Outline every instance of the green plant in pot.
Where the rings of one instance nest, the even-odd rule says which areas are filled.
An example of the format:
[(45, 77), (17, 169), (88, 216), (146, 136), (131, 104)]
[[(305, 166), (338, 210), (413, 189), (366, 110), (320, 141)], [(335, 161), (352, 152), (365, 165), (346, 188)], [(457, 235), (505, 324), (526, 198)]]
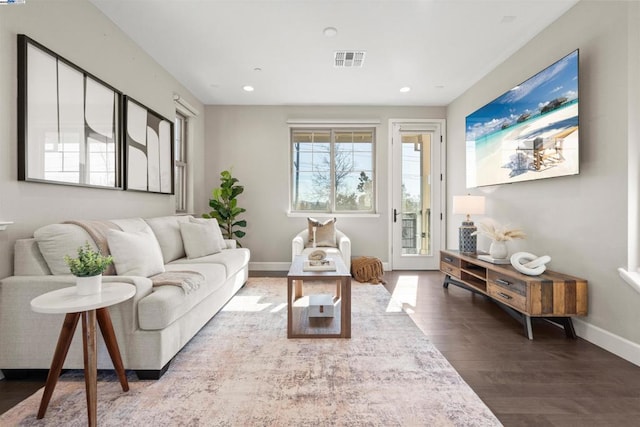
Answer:
[(69, 267), (72, 274), (76, 276), (77, 293), (81, 295), (89, 295), (101, 292), (102, 274), (113, 261), (111, 256), (105, 256), (93, 249), (88, 242), (83, 246), (79, 247), (77, 251), (77, 258), (72, 258), (67, 255), (63, 258)]
[[(236, 219), (247, 210), (237, 206), (237, 197), (244, 192), (244, 187), (238, 184), (239, 180), (233, 177), (229, 171), (226, 170), (221, 172), (220, 177), (221, 183), (220, 187), (216, 188), (212, 191), (212, 198), (209, 202), (209, 206), (213, 209), (209, 214), (203, 214), (203, 218), (215, 219), (217, 220), (225, 239), (239, 239), (245, 236), (245, 232), (239, 229), (247, 226), (247, 221)], [(238, 241), (238, 246), (242, 246)]]

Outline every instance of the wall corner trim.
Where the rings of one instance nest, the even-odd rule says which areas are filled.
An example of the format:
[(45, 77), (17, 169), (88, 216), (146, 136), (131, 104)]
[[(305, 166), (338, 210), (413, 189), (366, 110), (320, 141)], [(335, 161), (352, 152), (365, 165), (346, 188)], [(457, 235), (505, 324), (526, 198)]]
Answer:
[(640, 273), (636, 272), (631, 272), (623, 268), (619, 268), (618, 271), (623, 280), (629, 285), (636, 291), (640, 294)]

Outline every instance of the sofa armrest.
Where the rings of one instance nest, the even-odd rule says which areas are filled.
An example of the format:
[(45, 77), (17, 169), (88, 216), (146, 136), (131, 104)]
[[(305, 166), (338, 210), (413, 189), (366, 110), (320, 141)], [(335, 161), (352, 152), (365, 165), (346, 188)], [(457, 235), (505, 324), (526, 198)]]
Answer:
[(237, 247), (237, 241), (233, 239), (224, 239), (225, 245), (226, 245), (224, 249), (236, 249)]
[(294, 237), (292, 241), (292, 263), (296, 255), (301, 255), (305, 247), (305, 242), (308, 236), (308, 230), (303, 230)]
[(340, 231), (336, 229), (336, 238), (338, 245), (338, 249), (340, 250), (343, 260), (348, 271), (350, 272), (351, 262), (351, 245), (350, 238)]

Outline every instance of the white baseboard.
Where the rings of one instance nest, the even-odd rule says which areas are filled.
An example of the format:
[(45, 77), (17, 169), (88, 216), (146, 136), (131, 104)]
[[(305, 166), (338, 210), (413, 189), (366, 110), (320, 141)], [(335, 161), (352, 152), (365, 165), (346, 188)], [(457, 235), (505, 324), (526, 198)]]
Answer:
[[(290, 266), (291, 262), (249, 262), (249, 271), (289, 271)], [(389, 271), (389, 267), (388, 263), (383, 262), (383, 267), (384, 271)]]
[(252, 271), (285, 271), (285, 272), (289, 271), (291, 263), (289, 262), (249, 262), (249, 270)]
[(580, 319), (573, 318), (574, 327), (578, 336), (616, 355), (640, 367), (640, 344), (635, 343), (614, 334), (596, 326), (590, 324)]

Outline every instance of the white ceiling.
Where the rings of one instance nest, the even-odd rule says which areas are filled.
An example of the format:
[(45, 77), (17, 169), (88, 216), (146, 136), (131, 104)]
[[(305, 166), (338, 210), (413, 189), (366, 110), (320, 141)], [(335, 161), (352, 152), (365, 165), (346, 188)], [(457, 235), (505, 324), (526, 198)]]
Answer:
[[(246, 105), (368, 105), (443, 106), (448, 104), (526, 43), (575, 4), (579, 0), (90, 0), (133, 40), (205, 104)], [(366, 57), (363, 68), (338, 69), (333, 67), (333, 55), (336, 50), (365, 50)], [(334, 37), (323, 36), (324, 27), (335, 27), (338, 31)], [(256, 90), (250, 93), (242, 90), (243, 85), (252, 85)], [(412, 88), (407, 94), (399, 91), (404, 85)]]

